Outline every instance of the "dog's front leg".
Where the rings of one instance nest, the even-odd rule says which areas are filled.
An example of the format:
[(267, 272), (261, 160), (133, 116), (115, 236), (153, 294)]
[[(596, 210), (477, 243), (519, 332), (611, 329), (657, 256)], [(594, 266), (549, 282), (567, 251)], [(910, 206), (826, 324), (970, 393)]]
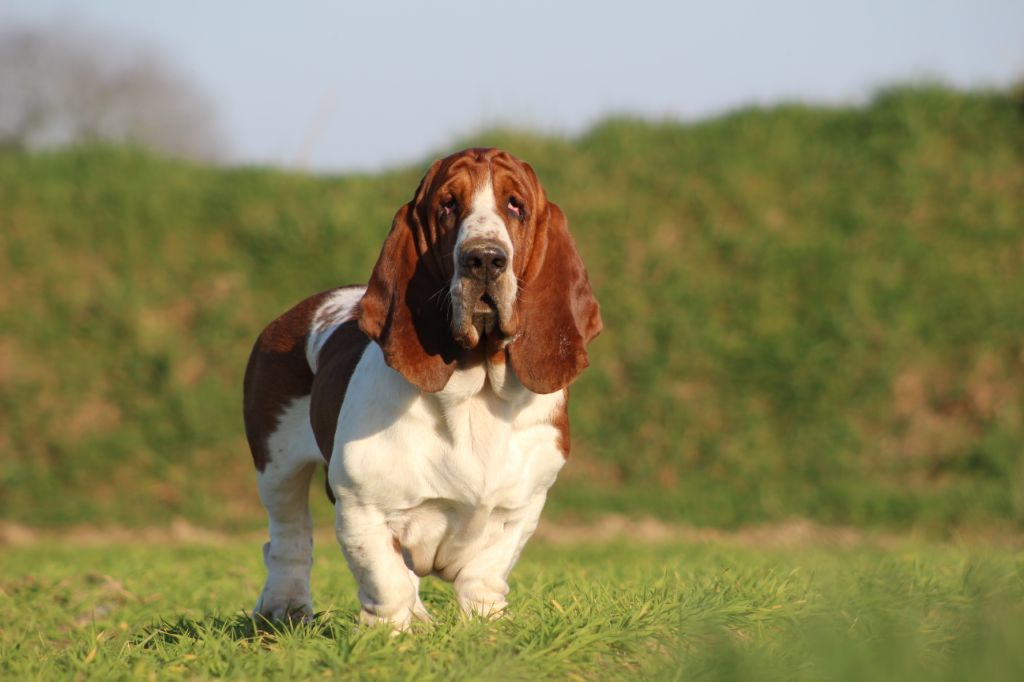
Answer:
[(375, 507), (344, 503), (340, 499), (336, 505), (336, 533), (341, 548), (359, 587), (359, 598), (362, 607), (360, 617), (363, 623), (373, 624), (384, 622), (390, 623), (396, 631), (407, 630), (413, 618), (428, 619), (427, 613), (418, 598), (418, 580), (406, 565), (399, 545), (383, 514)]
[(506, 598), (509, 590), (507, 579), (525, 544), (535, 530), (546, 498), (546, 494), (538, 494), (522, 512), (518, 519), (507, 521), (500, 535), (490, 544), (482, 548), (460, 571), (454, 582), (456, 597), (464, 613), (487, 618), (496, 618), (503, 615), (507, 606)]

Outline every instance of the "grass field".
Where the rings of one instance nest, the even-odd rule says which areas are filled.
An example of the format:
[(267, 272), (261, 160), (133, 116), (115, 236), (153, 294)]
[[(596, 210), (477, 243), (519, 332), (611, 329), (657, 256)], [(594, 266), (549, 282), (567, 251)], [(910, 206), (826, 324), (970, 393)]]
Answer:
[(447, 587), (430, 579), (424, 582), (425, 601), (436, 621), (394, 639), (381, 629), (357, 629), (355, 588), (336, 547), (324, 537), (318, 544), (314, 568), (314, 598), (320, 613), (313, 623), (274, 631), (258, 631), (245, 615), (262, 583), (258, 537), (203, 544), (93, 544), (69, 547), (54, 541), (5, 549), (0, 571), (0, 677), (7, 679), (254, 679), (258, 677), (439, 680), (492, 679), (923, 680), (1020, 680), (1024, 675), (1024, 557), (1017, 550), (898, 541), (883, 548), (867, 543), (843, 549), (804, 547), (748, 547), (724, 544), (613, 544), (558, 546), (532, 543), (513, 575), (510, 618), (494, 623), (461, 619)]

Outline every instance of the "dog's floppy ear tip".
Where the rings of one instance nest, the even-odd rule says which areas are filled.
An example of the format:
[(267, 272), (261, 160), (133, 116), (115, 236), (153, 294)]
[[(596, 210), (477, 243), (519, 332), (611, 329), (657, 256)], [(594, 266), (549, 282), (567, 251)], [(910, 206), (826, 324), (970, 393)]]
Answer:
[(520, 346), (514, 343), (507, 348), (507, 356), (521, 383), (534, 394), (550, 394), (568, 388), (590, 364), (589, 354), (582, 339), (578, 339), (574, 342), (570, 342), (564, 349), (556, 348), (548, 348), (549, 352), (536, 353), (526, 346), (539, 346), (535, 340), (527, 340)]

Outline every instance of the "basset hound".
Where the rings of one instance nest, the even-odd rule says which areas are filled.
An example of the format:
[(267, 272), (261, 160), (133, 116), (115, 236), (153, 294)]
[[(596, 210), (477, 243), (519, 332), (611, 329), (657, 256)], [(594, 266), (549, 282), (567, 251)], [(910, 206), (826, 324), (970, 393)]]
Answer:
[(410, 201), (398, 210), (367, 285), (341, 287), (309, 297), (268, 325), (256, 341), (244, 378), (244, 422), (258, 477), (259, 494), (269, 516), (269, 541), (262, 549), (268, 577), (253, 614), (273, 621), (311, 616), (312, 522), (307, 503), (311, 475), (326, 462), (328, 495), (335, 502), (337, 539), (358, 585), (362, 621), (405, 629), (413, 619), (429, 619), (418, 593), (419, 578), (431, 573), (451, 582), (463, 611), (492, 618), (505, 611), (509, 572), (536, 526), (548, 491), (569, 453), (568, 386), (588, 364), (587, 344), (602, 330), (600, 311), (562, 211), (547, 198), (531, 166), (497, 149), (468, 149), (433, 163)]

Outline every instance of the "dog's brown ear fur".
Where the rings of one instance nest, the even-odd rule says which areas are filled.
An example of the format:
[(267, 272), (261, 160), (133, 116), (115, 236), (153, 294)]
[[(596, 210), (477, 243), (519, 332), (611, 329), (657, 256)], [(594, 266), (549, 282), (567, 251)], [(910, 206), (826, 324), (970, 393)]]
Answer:
[(565, 216), (557, 205), (547, 202), (546, 207), (547, 215), (534, 238), (529, 262), (526, 267), (517, 305), (521, 334), (505, 349), (510, 363), (523, 385), (535, 393), (551, 393), (567, 387), (589, 363), (586, 346), (603, 328), (599, 306), (590, 287), (587, 273), (568, 228)]
[(413, 200), (397, 211), (390, 233), (385, 241), (360, 304), (359, 328), (381, 347), (386, 363), (423, 391), (436, 392), (443, 388), (454, 371), (458, 354), (447, 323), (450, 313), (443, 310), (445, 281), (437, 266), (439, 259), (431, 251), (443, 248), (427, 225), (421, 223), (429, 212), (416, 210), (419, 203), (425, 200), (426, 189), (437, 168), (436, 163), (422, 181)]

